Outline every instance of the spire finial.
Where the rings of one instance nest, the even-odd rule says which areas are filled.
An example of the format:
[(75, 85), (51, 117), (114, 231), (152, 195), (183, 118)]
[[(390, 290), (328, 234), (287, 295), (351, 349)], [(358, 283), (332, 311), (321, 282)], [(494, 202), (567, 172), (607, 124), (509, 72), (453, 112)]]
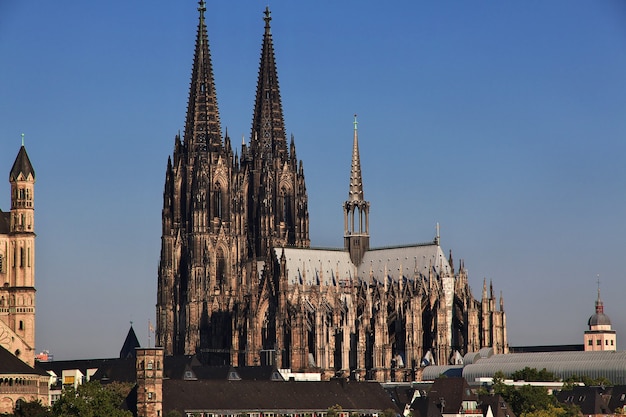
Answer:
[(358, 123), (357, 119), (357, 115), (355, 112), (354, 117), (354, 130), (357, 131), (357, 127)]
[(21, 146), (24, 146), (24, 139), (25, 135), (23, 132), (21, 135)]
[(597, 284), (598, 288), (597, 293), (598, 291), (597, 299), (595, 305), (596, 309), (596, 313), (599, 314), (603, 313), (603, 302), (601, 298), (600, 291), (600, 284), (599, 273), (597, 276)]
[(266, 6), (264, 13), (265, 28), (268, 29), (270, 28), (270, 21), (272, 20), (271, 16), (271, 12), (269, 8), (269, 6)]
[[(199, 31), (204, 25), (204, 13), (206, 10), (206, 5), (204, 1), (205, 0), (200, 0), (198, 4), (199, 4), (198, 10), (200, 14), (199, 18), (200, 20), (200, 24)], [(205, 42), (202, 36), (200, 36), (199, 41), (200, 39), (200, 44), (201, 43)]]

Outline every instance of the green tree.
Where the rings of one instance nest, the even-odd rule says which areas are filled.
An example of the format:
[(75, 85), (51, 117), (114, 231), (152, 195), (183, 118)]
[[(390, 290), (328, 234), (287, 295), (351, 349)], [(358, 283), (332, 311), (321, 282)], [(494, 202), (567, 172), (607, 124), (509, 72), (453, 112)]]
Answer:
[[(512, 409), (516, 415), (520, 416), (524, 413), (529, 413), (548, 409), (556, 404), (556, 398), (550, 395), (546, 388), (527, 385), (518, 388), (504, 384), (505, 376), (503, 372), (499, 371), (494, 374), (492, 390), (494, 394), (502, 396)], [(533, 375), (532, 371), (524, 373), (527, 375)], [(543, 416), (533, 416), (536, 417), (545, 417)], [(539, 375), (539, 372), (534, 375)]]
[(581, 382), (586, 386), (613, 386), (613, 383), (608, 379), (604, 377), (592, 378), (585, 375), (579, 376), (575, 374), (563, 380), (564, 384), (562, 390), (572, 390), (575, 384)]
[(576, 406), (569, 406), (561, 405), (557, 406), (551, 405), (544, 409), (523, 413), (520, 417), (580, 417), (580, 409)]
[(522, 380), (530, 382), (537, 381), (557, 381), (558, 379), (553, 373), (548, 371), (544, 368), (538, 371), (536, 368), (525, 367), (524, 369), (514, 372), (511, 376), (514, 381)]
[(0, 416), (5, 417), (51, 417), (52, 415), (49, 408), (41, 404), (42, 403), (38, 400), (35, 401), (23, 402), (22, 401), (19, 407), (13, 414), (9, 413), (4, 413), (0, 415)]
[(335, 405), (328, 408), (327, 411), (327, 417), (338, 417), (341, 412), (342, 412), (342, 408), (340, 405), (336, 404)]
[(52, 409), (52, 416), (57, 417), (132, 417), (132, 412), (120, 409), (125, 397), (120, 385), (103, 386), (97, 381), (91, 381), (81, 385), (76, 389), (72, 387), (64, 389), (60, 399), (54, 405)]

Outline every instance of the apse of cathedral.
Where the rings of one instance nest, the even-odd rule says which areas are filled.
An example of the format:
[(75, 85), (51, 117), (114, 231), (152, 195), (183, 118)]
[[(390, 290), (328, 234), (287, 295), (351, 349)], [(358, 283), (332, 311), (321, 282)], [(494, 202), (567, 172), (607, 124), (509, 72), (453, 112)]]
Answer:
[(507, 353), (506, 320), (501, 296), (498, 307), (492, 290), (484, 282), (481, 301), (472, 296), (463, 262), (455, 270), (451, 253), (447, 257), (440, 246), (439, 232), (432, 242), (376, 249), (369, 246), (369, 202), (365, 200), (360, 163), (357, 121), (354, 117), (353, 150), (347, 200), (344, 204), (344, 247), (334, 250), (310, 248), (308, 201), (303, 164), (297, 157), (294, 137), (286, 137), (268, 7), (263, 15), (265, 24), (249, 142), (234, 151), (229, 137), (222, 135), (205, 18), (206, 4), (201, 0), (184, 135), (175, 137), (173, 155), (167, 162), (162, 219), (162, 242), (158, 281), (156, 342), (169, 354), (196, 354), (207, 364), (241, 366), (270, 365), (294, 370), (322, 372), (325, 378), (340, 375), (356, 379), (413, 380), (421, 366), (456, 362), (466, 353), (492, 346), (496, 353)]

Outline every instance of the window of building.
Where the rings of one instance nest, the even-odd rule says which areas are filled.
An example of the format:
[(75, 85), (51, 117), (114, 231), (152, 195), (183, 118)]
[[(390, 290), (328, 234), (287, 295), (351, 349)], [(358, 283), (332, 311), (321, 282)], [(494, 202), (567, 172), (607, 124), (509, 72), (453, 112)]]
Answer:
[(605, 340), (605, 345), (609, 346), (608, 345), (608, 340), (609, 339)]
[(24, 330), (24, 323), (21, 319), (19, 322), (19, 327), (18, 325), (19, 330)]
[(601, 346), (601, 341), (599, 338), (596, 342), (597, 345), (600, 346)]
[(614, 340), (611, 340), (611, 343), (610, 343), (612, 347), (614, 344)]
[(147, 369), (150, 370), (154, 369), (153, 368), (153, 361), (149, 361), (147, 365)]
[(591, 346), (592, 346), (592, 339), (589, 339), (588, 341), (588, 345)]

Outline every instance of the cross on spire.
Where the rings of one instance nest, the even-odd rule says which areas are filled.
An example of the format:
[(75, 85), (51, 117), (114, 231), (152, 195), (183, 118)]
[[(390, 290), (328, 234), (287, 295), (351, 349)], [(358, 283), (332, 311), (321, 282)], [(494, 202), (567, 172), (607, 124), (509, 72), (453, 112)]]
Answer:
[(264, 12), (265, 18), (264, 16), (264, 20), (266, 24), (265, 28), (269, 28), (270, 24), (271, 19), (272, 20), (271, 16), (271, 12), (268, 5), (266, 8)]

